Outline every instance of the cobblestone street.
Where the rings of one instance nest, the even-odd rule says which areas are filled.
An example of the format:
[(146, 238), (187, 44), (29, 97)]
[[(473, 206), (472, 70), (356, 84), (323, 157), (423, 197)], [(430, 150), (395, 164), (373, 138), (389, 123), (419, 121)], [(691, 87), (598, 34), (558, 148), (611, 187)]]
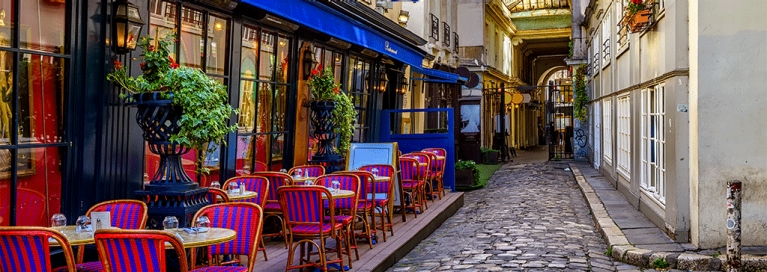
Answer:
[(612, 271), (632, 268), (613, 261), (605, 255), (607, 247), (593, 225), (589, 210), (571, 175), (566, 162), (546, 162), (539, 153), (546, 153), (539, 150), (535, 152), (520, 151), (520, 157), (514, 158), (514, 162), (506, 164), (491, 177), (486, 188), (465, 193), (465, 205), (436, 231), (387, 271), (516, 271), (520, 270), (537, 271), (563, 270), (570, 271)]

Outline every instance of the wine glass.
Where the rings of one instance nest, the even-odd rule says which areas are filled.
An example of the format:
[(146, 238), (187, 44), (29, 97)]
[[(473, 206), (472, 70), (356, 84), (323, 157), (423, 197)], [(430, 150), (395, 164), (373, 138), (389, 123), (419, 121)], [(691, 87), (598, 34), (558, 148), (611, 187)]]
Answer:
[(228, 186), (228, 193), (234, 195), (239, 193), (239, 184), (236, 182), (230, 182)]
[(197, 230), (197, 232), (202, 233), (207, 232), (210, 226), (210, 222), (209, 218), (205, 215), (201, 215), (203, 216), (198, 217), (195, 223), (195, 226)]
[(217, 181), (212, 181), (210, 185), (210, 187), (214, 188), (221, 189), (221, 184)]
[(338, 193), (338, 192), (340, 188), (340, 182), (338, 181), (332, 181), (331, 183), (332, 189), (334, 193)]
[(90, 231), (90, 227), (91, 221), (89, 217), (84, 215), (77, 217), (76, 224), (76, 233), (86, 232)]
[(179, 223), (176, 217), (174, 216), (166, 216), (163, 221), (163, 229), (166, 230), (176, 230), (178, 227)]
[(298, 179), (302, 177), (303, 176), (302, 174), (302, 170), (300, 169), (296, 169), (296, 171), (294, 173), (294, 179)]
[(380, 171), (376, 168), (373, 168), (371, 171), (373, 176), (376, 177), (378, 177), (378, 172)]
[(51, 221), (51, 227), (54, 229), (61, 230), (59, 231), (63, 230), (66, 225), (66, 220), (67, 220), (65, 215), (60, 213), (57, 213), (52, 216)]

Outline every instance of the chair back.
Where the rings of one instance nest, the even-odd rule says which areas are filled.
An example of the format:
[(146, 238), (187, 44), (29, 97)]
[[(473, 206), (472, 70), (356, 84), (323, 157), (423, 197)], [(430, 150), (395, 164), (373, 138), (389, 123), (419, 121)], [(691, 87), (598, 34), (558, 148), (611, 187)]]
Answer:
[(102, 212), (109, 211), (110, 213), (111, 226), (123, 229), (144, 229), (146, 224), (148, 213), (146, 204), (142, 201), (129, 199), (121, 199), (119, 200), (112, 200), (99, 203), (91, 207), (86, 213), (87, 216), (90, 216), (92, 212)]
[(244, 184), (247, 191), (252, 191), (257, 193), (257, 197), (253, 198), (235, 201), (236, 202), (249, 202), (254, 203), (262, 207), (265, 205), (268, 197), (270, 188), (270, 184), (269, 180), (265, 177), (261, 176), (247, 175), (248, 176), (242, 176), (234, 177), (229, 179), (223, 184), (223, 188), (228, 188), (228, 186), (231, 182), (235, 182), (239, 184)]
[(208, 187), (207, 197), (210, 203), (213, 204), (229, 202), (230, 201), (226, 192), (221, 189), (216, 188)]
[[(373, 173), (373, 169), (378, 169), (377, 176), (384, 176), (389, 178), (388, 181), (375, 182), (372, 190), (373, 194), (374, 200), (387, 198), (392, 190), (392, 186), (394, 181), (395, 171), (393, 165), (383, 164), (375, 164), (371, 165), (366, 165), (359, 168), (361, 170)], [(384, 194), (387, 196), (384, 198), (376, 197), (380, 194)]]
[(429, 168), (430, 170), (431, 160), (428, 154), (423, 153), (415, 152), (405, 154), (400, 157), (411, 158), (416, 159), (420, 164), (417, 165), (418, 169), (417, 175), (419, 180), (426, 180), (430, 174)]
[(447, 154), (446, 155), (446, 150), (443, 148), (426, 148), (421, 151), (423, 152), (427, 152), (432, 153), (438, 156), (443, 156), (444, 158)]
[(252, 271), (255, 264), (259, 240), (263, 226), (263, 212), (261, 207), (254, 203), (242, 202), (231, 202), (206, 206), (197, 212), (193, 218), (193, 222), (200, 216), (204, 215), (209, 218), (211, 227), (224, 228), (235, 230), (237, 235), (234, 240), (227, 242), (210, 246), (208, 252), (210, 260), (210, 255), (248, 255), (248, 271)]
[(419, 168), (418, 164), (420, 163), (414, 158), (406, 157), (403, 154), (399, 159), (400, 176), (403, 182), (409, 181), (411, 182), (419, 179), (418, 174)]
[[(321, 231), (323, 224), (328, 224), (325, 221), (326, 209), (329, 215), (330, 226), (335, 226), (335, 206), (333, 201), (330, 201), (328, 207), (325, 207), (323, 200), (323, 194), (327, 200), (331, 198), (331, 193), (327, 188), (315, 185), (309, 186), (285, 186), (278, 188), (277, 193), (285, 220), (288, 229), (317, 226)], [(335, 231), (332, 236), (335, 238)]]
[(266, 203), (279, 203), (277, 191), (279, 187), (291, 185), (293, 184), (293, 180), (288, 174), (280, 172), (265, 171), (263, 172), (257, 172), (252, 175), (264, 177), (269, 180), (269, 186), (268, 190)]
[(373, 197), (373, 192), (375, 182), (373, 174), (370, 172), (362, 170), (355, 170), (353, 171), (344, 171), (334, 172), (334, 174), (347, 174), (354, 175), (358, 177), (360, 181), (359, 192), (357, 195), (358, 202), (365, 204), (372, 201)]
[(173, 248), (178, 258), (179, 267), (173, 270), (187, 272), (187, 262), (186, 255), (181, 242), (174, 234), (165, 231), (155, 230), (132, 230), (110, 229), (100, 229), (95, 232), (94, 237), (100, 260), (106, 272), (128, 271), (135, 272), (145, 272), (168, 271), (169, 269), (166, 265), (166, 243), (169, 243)]
[(355, 193), (355, 197), (345, 198), (339, 198), (334, 200), (336, 210), (342, 209), (347, 210), (351, 210), (355, 215), (358, 202), (357, 196), (359, 195), (360, 181), (359, 177), (353, 174), (333, 174), (325, 175), (319, 177), (315, 180), (315, 184), (328, 188), (332, 188), (332, 181), (338, 181), (340, 189), (352, 191)]
[[(17, 214), (22, 216), (16, 216), (16, 222), (17, 226), (33, 226), (48, 225), (48, 218), (46, 218), (46, 209), (47, 205), (40, 204), (46, 202), (46, 197), (38, 191), (25, 188), (19, 188), (17, 191)], [(7, 206), (5, 207), (0, 207), (0, 213), (3, 213), (3, 208), (10, 208)]]
[(437, 155), (433, 153), (429, 152), (414, 152), (411, 154), (423, 155), (427, 156), (429, 159), (429, 169), (428, 167), (429, 174), (429, 178), (432, 179), (437, 178), (437, 176), (441, 173), (439, 165), (445, 160), (437, 160)]
[(325, 169), (323, 166), (319, 165), (303, 165), (301, 166), (295, 166), (291, 168), (288, 172), (288, 173), (291, 177), (294, 176), (295, 171), (300, 169), (302, 172), (302, 177), (317, 177), (321, 176), (325, 174)]
[(67, 266), (67, 271), (72, 272), (76, 271), (74, 255), (67, 239), (59, 232), (52, 229), (40, 227), (0, 227), (0, 271), (9, 272), (38, 271), (48, 272), (52, 271), (50, 259), (50, 239), (57, 241), (63, 251)]

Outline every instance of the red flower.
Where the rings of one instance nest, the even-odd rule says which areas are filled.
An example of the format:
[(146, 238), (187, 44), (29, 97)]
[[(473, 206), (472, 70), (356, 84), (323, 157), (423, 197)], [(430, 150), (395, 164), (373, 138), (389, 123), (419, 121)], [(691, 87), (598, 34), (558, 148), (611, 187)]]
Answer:
[(121, 62), (119, 60), (115, 59), (113, 63), (114, 64), (114, 68), (117, 69), (121, 69)]
[(174, 69), (179, 67), (178, 62), (177, 64), (171, 56), (168, 57), (170, 61), (170, 68)]
[(318, 74), (319, 74), (319, 70), (317, 69), (313, 69), (311, 72), (312, 76), (314, 76)]
[(340, 90), (338, 86), (336, 86), (335, 88), (334, 86), (333, 92), (336, 94), (340, 94)]
[(148, 51), (151, 51), (149, 52), (154, 51), (154, 45), (150, 45), (148, 48)]
[(146, 69), (147, 63), (145, 62), (141, 62), (140, 64), (140, 68), (143, 70)]
[(642, 4), (643, 0), (632, 0), (630, 1), (634, 4)]

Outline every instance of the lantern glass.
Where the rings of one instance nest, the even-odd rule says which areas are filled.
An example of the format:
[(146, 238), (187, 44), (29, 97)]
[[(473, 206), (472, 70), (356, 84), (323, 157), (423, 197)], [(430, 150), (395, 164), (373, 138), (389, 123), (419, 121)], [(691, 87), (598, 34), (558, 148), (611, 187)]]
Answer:
[(315, 54), (311, 48), (307, 48), (304, 52), (303, 57), (303, 74), (305, 79), (309, 79), (311, 75), (311, 73), (315, 66), (318, 62), (315, 58)]
[(382, 71), (380, 76), (379, 81), (378, 91), (382, 93), (384, 93), (386, 90), (388, 82), (388, 79), (386, 74), (385, 71)]
[(404, 94), (403, 95), (407, 93), (408, 89), (408, 85), (407, 81), (403, 81), (400, 87), (400, 91), (399, 89), (400, 94)]
[(144, 23), (140, 16), (140, 13), (137, 6), (124, 0), (115, 3), (115, 14), (113, 18), (114, 30), (114, 42), (117, 54), (123, 54), (135, 50), (140, 33)]

